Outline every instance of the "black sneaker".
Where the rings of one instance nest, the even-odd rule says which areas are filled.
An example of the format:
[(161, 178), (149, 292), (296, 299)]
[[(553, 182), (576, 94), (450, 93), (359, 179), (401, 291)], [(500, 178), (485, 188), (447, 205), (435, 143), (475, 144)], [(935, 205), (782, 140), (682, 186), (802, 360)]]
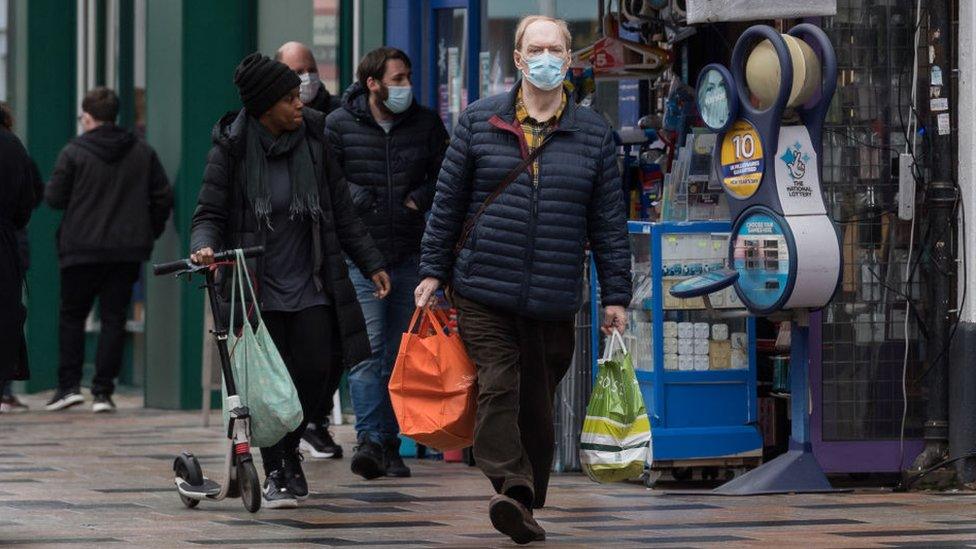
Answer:
[(73, 388), (69, 389), (58, 389), (46, 406), (46, 410), (51, 411), (55, 411), (65, 409), (83, 403), (85, 399), (78, 388)]
[(404, 462), (399, 452), (399, 439), (394, 443), (387, 446), (384, 450), (384, 462), (386, 469), (386, 477), (406, 478), (411, 476), (411, 470)]
[(301, 462), (304, 458), (302, 454), (296, 449), (292, 454), (286, 456), (283, 461), (284, 467), (284, 474), (289, 492), (294, 495), (297, 500), (302, 501), (306, 499), (308, 495), (308, 488), (307, 481), (301, 466)]
[(536, 521), (527, 507), (518, 501), (508, 496), (500, 494), (491, 498), (489, 506), (489, 515), (493, 526), (500, 532), (508, 536), (517, 544), (527, 544), (532, 542), (545, 540), (545, 531)]
[(289, 490), (287, 486), (288, 483), (285, 477), (284, 469), (277, 469), (266, 476), (262, 497), (264, 501), (263, 506), (270, 509), (295, 508), (298, 506), (298, 501), (295, 496)]
[(335, 442), (330, 433), (327, 425), (309, 424), (302, 436), (299, 448), (313, 458), (318, 459), (340, 459), (343, 455), (343, 448)]
[(369, 441), (364, 441), (356, 448), (351, 464), (351, 471), (367, 480), (371, 480), (386, 475), (386, 468), (383, 450), (380, 445), (374, 443)]
[(110, 395), (94, 395), (94, 399), (92, 409), (94, 413), (108, 413), (116, 411), (116, 407)]

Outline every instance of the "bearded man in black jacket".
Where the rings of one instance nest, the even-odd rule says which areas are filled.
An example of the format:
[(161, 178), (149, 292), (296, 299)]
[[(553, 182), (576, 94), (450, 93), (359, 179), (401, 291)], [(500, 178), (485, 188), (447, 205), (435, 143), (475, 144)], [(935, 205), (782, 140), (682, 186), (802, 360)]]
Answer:
[(142, 262), (149, 258), (154, 242), (162, 233), (173, 206), (173, 192), (163, 168), (154, 150), (130, 131), (114, 124), (119, 110), (119, 98), (110, 88), (98, 87), (87, 93), (82, 103), (81, 124), (85, 132), (67, 144), (61, 151), (45, 193), (47, 202), (53, 209), (66, 210), (57, 234), (61, 281), (59, 387), (46, 409), (53, 411), (84, 403), (80, 388), (84, 354), (84, 324), (97, 296), (99, 303), (101, 327), (96, 358), (96, 371), (91, 388), (94, 412), (110, 412), (116, 409), (111, 397), (115, 389), (114, 382), (121, 368), (126, 319), (133, 285), (139, 277)]
[(425, 225), (425, 213), (431, 208), (435, 184), (448, 142), (448, 135), (439, 115), (413, 100), (410, 58), (396, 48), (382, 47), (367, 53), (357, 68), (357, 81), (344, 94), (343, 107), (331, 113), (326, 122), (327, 137), (348, 178), (353, 205), (385, 259), (392, 282), (391, 295), (382, 302), (373, 296), (369, 281), (353, 273), (352, 277), (366, 320), (372, 352), (369, 358), (352, 367), (349, 374), (349, 386), (355, 412), (358, 448), (350, 463), (353, 472), (369, 480), (381, 476), (408, 477), (412, 473), (399, 456), (399, 427), (389, 398), (388, 385), (401, 340), (414, 311), (412, 288), (417, 286), (420, 245)]

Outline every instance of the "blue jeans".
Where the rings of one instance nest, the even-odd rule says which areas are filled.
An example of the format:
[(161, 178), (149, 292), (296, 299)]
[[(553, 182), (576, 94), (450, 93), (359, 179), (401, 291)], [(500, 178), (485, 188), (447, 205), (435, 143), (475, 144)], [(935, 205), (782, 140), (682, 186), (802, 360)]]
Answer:
[(368, 441), (384, 446), (393, 445), (398, 441), (399, 427), (389, 398), (388, 385), (398, 352), (402, 334), (406, 331), (415, 308), (414, 291), (419, 281), (419, 256), (415, 255), (387, 268), (391, 280), (391, 292), (385, 299), (379, 300), (373, 294), (375, 287), (371, 280), (364, 278), (350, 262), (350, 276), (364, 314), (372, 352), (371, 357), (352, 367), (348, 378), (353, 407), (355, 411), (357, 438), (360, 443)]

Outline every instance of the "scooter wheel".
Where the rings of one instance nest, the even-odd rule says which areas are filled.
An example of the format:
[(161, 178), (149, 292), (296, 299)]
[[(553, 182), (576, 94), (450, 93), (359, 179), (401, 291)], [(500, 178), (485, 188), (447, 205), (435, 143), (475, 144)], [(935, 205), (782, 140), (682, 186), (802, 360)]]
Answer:
[[(176, 476), (195, 486), (204, 484), (202, 470), (196, 457), (188, 452), (183, 452), (175, 459), (173, 468)], [(179, 492), (179, 497), (184, 505), (189, 508), (194, 508), (199, 504), (199, 500), (185, 496)]]
[(250, 512), (254, 513), (260, 509), (262, 497), (260, 482), (256, 470), (252, 461), (244, 461), (238, 464), (237, 478), (239, 489), (245, 508)]

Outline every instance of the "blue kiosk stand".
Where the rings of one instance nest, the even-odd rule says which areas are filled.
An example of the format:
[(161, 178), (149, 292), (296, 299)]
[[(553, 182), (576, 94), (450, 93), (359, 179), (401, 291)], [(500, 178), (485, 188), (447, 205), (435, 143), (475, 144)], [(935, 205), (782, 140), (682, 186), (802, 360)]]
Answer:
[[(703, 296), (732, 285), (751, 314), (792, 320), (791, 377), (792, 428), (788, 452), (715, 489), (715, 495), (743, 495), (828, 492), (834, 491), (813, 454), (810, 436), (808, 359), (809, 312), (827, 305), (840, 283), (841, 269), (840, 238), (825, 208), (819, 177), (823, 122), (836, 86), (836, 59), (832, 45), (819, 27), (800, 23), (783, 36), (767, 25), (752, 26), (738, 39), (731, 61), (731, 71), (718, 64), (707, 65), (698, 80), (698, 104), (704, 123), (719, 134), (713, 159), (727, 194), (733, 222), (728, 255), (729, 268), (704, 274), (672, 287), (672, 295), (683, 298)], [(771, 49), (779, 63), (779, 86), (773, 100), (757, 109), (747, 86), (747, 64), (751, 66), (750, 53), (759, 48)], [(796, 100), (794, 56), (804, 51), (820, 63), (819, 86), (812, 98)], [(792, 123), (784, 126), (784, 113)]]

